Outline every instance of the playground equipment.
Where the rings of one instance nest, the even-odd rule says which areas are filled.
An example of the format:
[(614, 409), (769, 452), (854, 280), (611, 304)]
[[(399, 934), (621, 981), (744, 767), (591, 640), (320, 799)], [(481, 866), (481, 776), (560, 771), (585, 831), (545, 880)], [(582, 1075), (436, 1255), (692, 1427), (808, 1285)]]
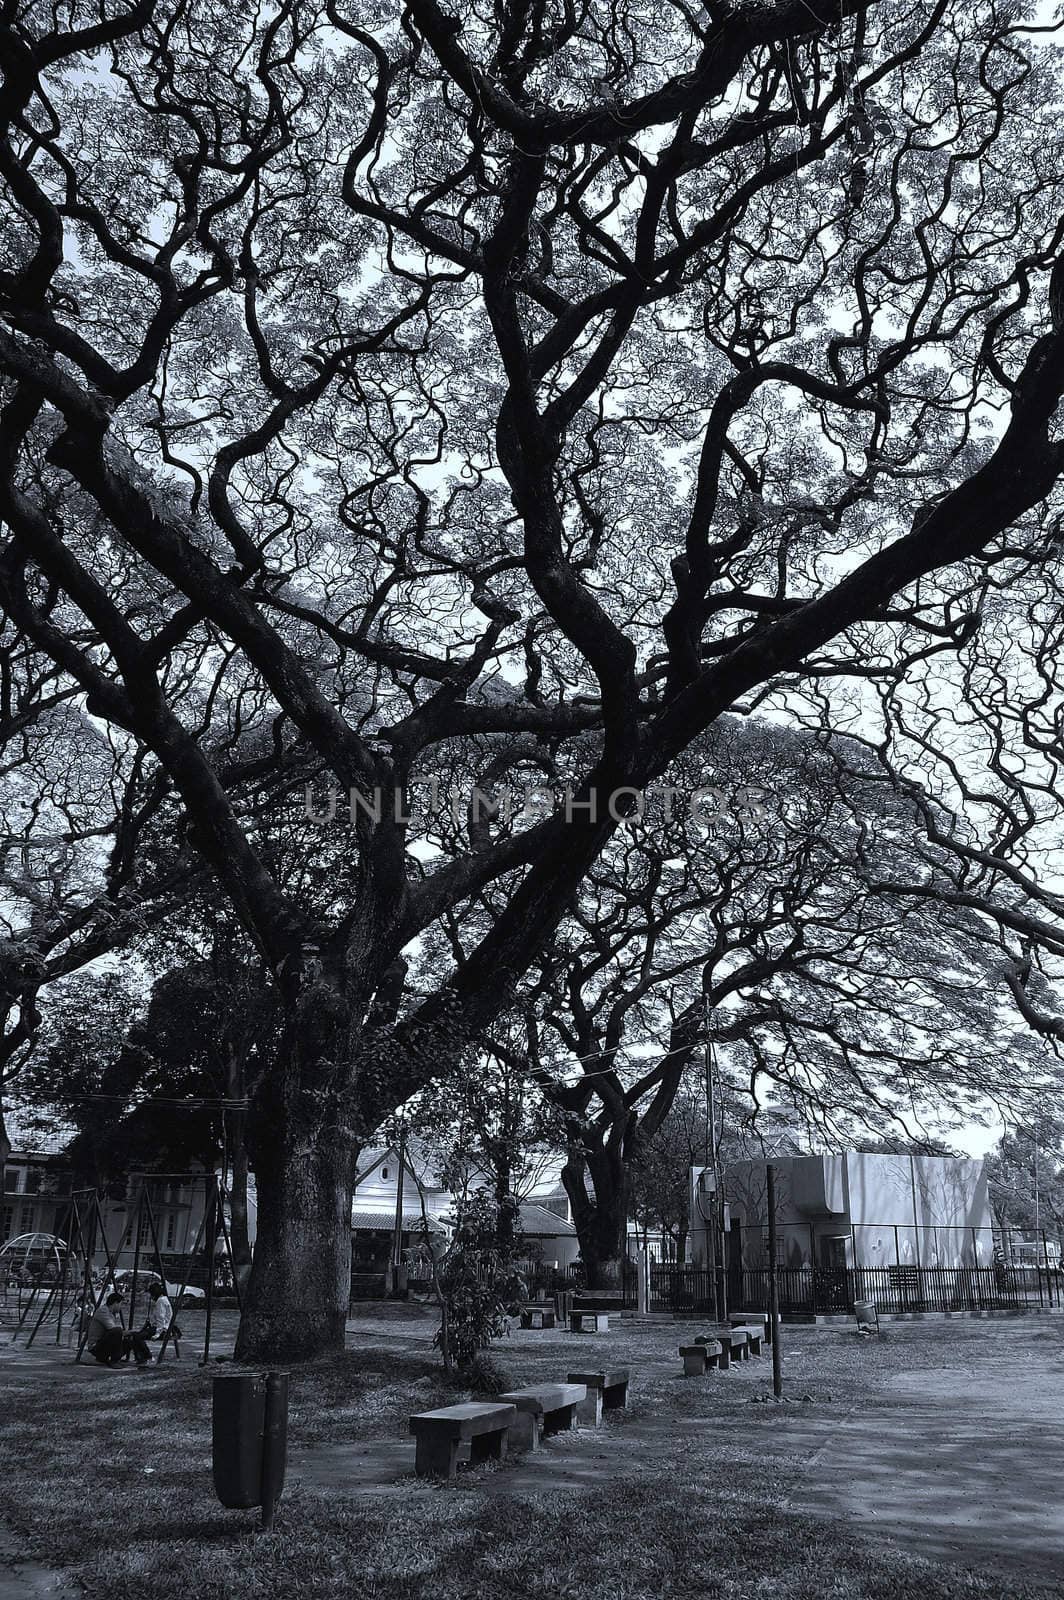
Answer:
[[(118, 1281), (129, 1286), (128, 1327), (134, 1328), (138, 1292), (156, 1280), (167, 1285), (177, 1311), (190, 1288), (188, 1263), (203, 1253), (206, 1261), (205, 1315), (203, 1361), (208, 1361), (219, 1244), (222, 1248), (221, 1262), (235, 1289), (238, 1307), (241, 1299), (224, 1202), (226, 1193), (217, 1174), (150, 1174), (138, 1181), (119, 1239), (111, 1243), (99, 1194), (93, 1189), (73, 1193), (56, 1235), (34, 1235), (35, 1240), (49, 1241), (54, 1257), (41, 1272), (26, 1266), (26, 1245), (21, 1257), (11, 1249), (21, 1241), (15, 1240), (5, 1247), (16, 1267), (18, 1314), (13, 1336), (27, 1332), (26, 1347), (30, 1347), (45, 1326), (55, 1325), (55, 1344), (64, 1343), (64, 1318), (68, 1341), (77, 1336), (76, 1362), (83, 1358), (91, 1316)], [(191, 1250), (181, 1253), (184, 1264), (178, 1273), (165, 1267), (151, 1191), (163, 1182), (192, 1189), (203, 1184), (203, 1205)], [(162, 1336), (160, 1360), (170, 1345), (179, 1360), (181, 1336), (175, 1323)], [(132, 1270), (120, 1265), (132, 1250)], [(44, 1254), (49, 1247), (41, 1243), (39, 1250)]]
[(63, 1258), (68, 1248), (66, 1240), (54, 1234), (37, 1231), (21, 1234), (7, 1241), (0, 1249), (0, 1282), (6, 1286), (12, 1279), (23, 1282), (34, 1281), (46, 1276), (57, 1278), (61, 1272)]

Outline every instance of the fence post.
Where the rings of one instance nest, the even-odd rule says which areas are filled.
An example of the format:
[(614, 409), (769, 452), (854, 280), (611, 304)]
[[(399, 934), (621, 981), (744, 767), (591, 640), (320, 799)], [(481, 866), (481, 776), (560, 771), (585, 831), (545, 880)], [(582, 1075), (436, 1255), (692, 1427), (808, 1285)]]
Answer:
[(637, 1274), (637, 1302), (636, 1311), (638, 1316), (647, 1316), (649, 1309), (649, 1250), (646, 1244), (640, 1247), (636, 1262)]
[(766, 1165), (769, 1249), (769, 1309), (772, 1340), (773, 1393), (776, 1400), (782, 1396), (782, 1384), (776, 1235), (775, 1168), (771, 1162)]

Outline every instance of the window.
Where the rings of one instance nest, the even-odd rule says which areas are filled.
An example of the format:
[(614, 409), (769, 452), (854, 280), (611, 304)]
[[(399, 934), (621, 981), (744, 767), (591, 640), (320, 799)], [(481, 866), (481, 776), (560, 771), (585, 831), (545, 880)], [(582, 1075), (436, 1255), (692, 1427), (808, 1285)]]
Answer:
[(34, 1217), (35, 1209), (33, 1205), (24, 1205), (21, 1207), (19, 1228), (21, 1233), (27, 1233), (33, 1231), (34, 1225)]
[(382, 1179), (387, 1181), (389, 1177), (389, 1167), (382, 1167)]
[(176, 1218), (175, 1213), (171, 1212), (167, 1215), (165, 1229), (165, 1241), (164, 1248), (169, 1251), (174, 1248), (176, 1233)]
[(24, 1188), (26, 1194), (38, 1194), (42, 1185), (43, 1172), (40, 1167), (31, 1167), (26, 1170)]
[(4, 1194), (12, 1194), (21, 1192), (21, 1181), (22, 1169), (6, 1165), (4, 1172)]
[[(775, 1264), (778, 1269), (786, 1268), (787, 1261), (787, 1242), (781, 1231), (777, 1230), (775, 1245)], [(766, 1228), (763, 1237), (763, 1254), (766, 1268), (771, 1260), (769, 1244), (769, 1235)]]
[(5, 1206), (0, 1213), (0, 1244), (5, 1243), (11, 1236), (13, 1222), (14, 1210), (13, 1206)]

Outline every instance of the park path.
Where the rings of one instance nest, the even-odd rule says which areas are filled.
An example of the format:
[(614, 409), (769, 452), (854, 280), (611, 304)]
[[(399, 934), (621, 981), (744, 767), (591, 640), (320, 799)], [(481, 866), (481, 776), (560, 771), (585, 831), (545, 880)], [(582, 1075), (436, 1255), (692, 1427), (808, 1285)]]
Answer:
[(928, 1559), (1064, 1579), (1064, 1369), (1059, 1342), (1023, 1324), (1017, 1326), (999, 1368), (943, 1365), (932, 1370), (897, 1374), (883, 1383), (881, 1404), (854, 1410), (842, 1418), (812, 1414), (788, 1415), (785, 1430), (791, 1448), (804, 1463), (787, 1508), (850, 1524), (867, 1534), (889, 1539)]
[(16, 1535), (0, 1524), (0, 1600), (71, 1600), (82, 1595), (81, 1587), (72, 1585), (71, 1580), (62, 1573), (21, 1559), (22, 1547)]

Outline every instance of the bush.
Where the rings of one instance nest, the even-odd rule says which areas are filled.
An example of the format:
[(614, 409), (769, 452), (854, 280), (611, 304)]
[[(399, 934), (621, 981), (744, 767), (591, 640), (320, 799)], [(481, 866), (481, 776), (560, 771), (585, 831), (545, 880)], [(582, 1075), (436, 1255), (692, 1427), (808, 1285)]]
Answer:
[(517, 1379), (511, 1368), (492, 1354), (482, 1351), (474, 1354), (466, 1364), (443, 1374), (443, 1383), (457, 1395), (470, 1394), (475, 1398), (490, 1399), (518, 1387)]
[(476, 1354), (470, 1364), (464, 1370), (463, 1377), (474, 1394), (490, 1398), (517, 1388), (517, 1381), (511, 1369), (496, 1357), (482, 1350)]
[(454, 1364), (468, 1373), (478, 1352), (488, 1346), (492, 1339), (508, 1332), (510, 1316), (528, 1292), (515, 1266), (515, 1255), (521, 1240), (506, 1229), (506, 1247), (500, 1247), (498, 1211), (490, 1197), (481, 1191), (464, 1198), (449, 1248), (439, 1266), (438, 1280), (443, 1299), (442, 1323), (434, 1341), (442, 1350), (446, 1367)]

